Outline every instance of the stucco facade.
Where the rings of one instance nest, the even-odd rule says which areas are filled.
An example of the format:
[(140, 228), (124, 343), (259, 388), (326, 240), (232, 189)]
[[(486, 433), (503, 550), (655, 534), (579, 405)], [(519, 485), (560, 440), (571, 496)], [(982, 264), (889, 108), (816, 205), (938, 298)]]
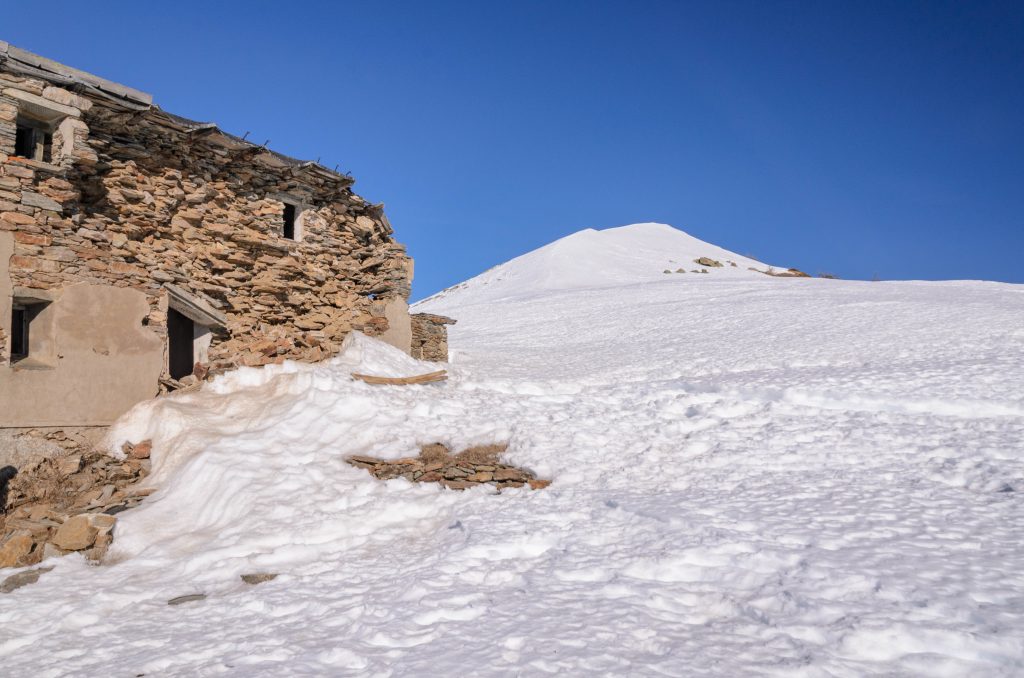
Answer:
[(152, 397), (163, 369), (164, 349), (161, 337), (141, 324), (150, 310), (144, 293), (128, 288), (80, 283), (59, 290), (35, 321), (43, 325), (32, 335), (40, 338), (28, 357), (0, 371), (0, 412), (6, 425), (24, 427), (92, 426), (108, 424), (138, 401)]

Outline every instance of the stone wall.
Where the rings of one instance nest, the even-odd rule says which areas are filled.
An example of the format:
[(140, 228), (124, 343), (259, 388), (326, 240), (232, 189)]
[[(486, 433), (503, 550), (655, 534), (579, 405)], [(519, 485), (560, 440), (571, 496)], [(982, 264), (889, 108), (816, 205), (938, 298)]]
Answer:
[(425, 313), (419, 313), (411, 316), (412, 328), (412, 338), (411, 353), (412, 357), (427, 361), (448, 362), (447, 325), (454, 324), (458, 321), (448, 317)]
[[(291, 360), (317, 361), (336, 352), (345, 336), (354, 329), (410, 349), (411, 329), (407, 306), (413, 266), (379, 205), (372, 205), (351, 191), (352, 179), (314, 163), (295, 161), (206, 125), (170, 115), (150, 103), (147, 95), (47, 62), (7, 56), (0, 50), (0, 230), (14, 250), (5, 256), (6, 286), (14, 294), (57, 293), (80, 284), (130, 289), (142, 294), (148, 308), (140, 324), (166, 346), (170, 287), (182, 290), (200, 306), (213, 309), (225, 322), (214, 327), (205, 354), (213, 369)], [(27, 114), (48, 121), (53, 133), (48, 157), (43, 160), (15, 157), (16, 126)], [(9, 368), (10, 295), (0, 325), (0, 380)], [(295, 210), (295, 239), (284, 237), (286, 208)], [(166, 354), (161, 363), (166, 378)]]

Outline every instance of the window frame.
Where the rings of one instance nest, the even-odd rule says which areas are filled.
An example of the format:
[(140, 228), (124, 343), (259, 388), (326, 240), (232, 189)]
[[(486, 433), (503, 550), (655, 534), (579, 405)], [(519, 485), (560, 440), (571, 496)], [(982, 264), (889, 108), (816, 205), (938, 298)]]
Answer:
[[(53, 159), (53, 134), (57, 125), (52, 122), (48, 123), (24, 113), (19, 113), (16, 120), (16, 140), (14, 152), (14, 156), (45, 163), (51, 163)], [(32, 152), (30, 156), (18, 152), (24, 149), (18, 149), (17, 137), (24, 130), (28, 130), (31, 134), (31, 140)]]
[[(307, 212), (316, 209), (310, 197), (303, 194), (288, 192), (273, 192), (266, 195), (267, 199), (275, 201), (281, 205), (280, 210), (277, 214), (278, 221), (275, 229), (270, 233), (271, 237), (276, 237), (289, 242), (300, 244), (305, 241)], [(286, 216), (289, 209), (294, 210), (294, 225), (291, 238), (288, 237)]]

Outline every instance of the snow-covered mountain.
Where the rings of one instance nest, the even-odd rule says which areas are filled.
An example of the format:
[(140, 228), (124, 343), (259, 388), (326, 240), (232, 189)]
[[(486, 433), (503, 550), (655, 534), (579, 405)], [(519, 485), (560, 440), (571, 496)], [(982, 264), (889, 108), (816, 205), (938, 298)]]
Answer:
[[(667, 275), (676, 276), (710, 275), (717, 279), (737, 279), (765, 276), (751, 269), (766, 270), (768, 265), (703, 241), (671, 226), (659, 223), (640, 223), (601, 230), (587, 229), (579, 231), (495, 267), (467, 281), (453, 286), (419, 303), (426, 305), (444, 301), (447, 307), (513, 297), (524, 297), (559, 290), (612, 287), (645, 282), (661, 282)], [(721, 263), (722, 267), (708, 266), (696, 263), (702, 257)]]
[[(119, 513), (109, 563), (95, 568), (76, 555), (51, 560), (37, 583), (0, 596), (0, 662), (7, 675), (473, 676), (1024, 676), (1024, 388), (1024, 286), (979, 282), (871, 282), (775, 278), (746, 270), (755, 263), (659, 224), (574, 235), (494, 269), (417, 307), (452, 315), (450, 380), (430, 385), (374, 386), (352, 379), (351, 371), (403, 377), (437, 369), (384, 344), (353, 333), (340, 357), (314, 365), (287, 363), (223, 374), (199, 391), (143, 402), (112, 428), (110, 444), (152, 439), (152, 494), (137, 508)], [(503, 460), (553, 481), (545, 490), (477, 488), (462, 493), (399, 479), (382, 482), (343, 461), (348, 454), (402, 458), (437, 440), (458, 451), (472, 445), (509, 443)], [(726, 263), (708, 274), (664, 274), (703, 255)], [(241, 582), (245, 572), (280, 575), (256, 587)], [(167, 600), (191, 593), (206, 597), (172, 607)]]

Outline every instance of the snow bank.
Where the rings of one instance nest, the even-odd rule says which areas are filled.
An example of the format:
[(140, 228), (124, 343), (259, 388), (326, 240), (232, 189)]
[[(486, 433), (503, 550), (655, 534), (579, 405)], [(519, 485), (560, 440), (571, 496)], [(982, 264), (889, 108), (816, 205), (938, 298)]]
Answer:
[(435, 370), (436, 364), (417, 361), (395, 348), (354, 331), (346, 340), (339, 357), (316, 365), (289, 362), (258, 368), (245, 368), (217, 377), (200, 392), (173, 396), (140, 403), (111, 428), (107, 445), (115, 453), (125, 441), (153, 440), (152, 472), (144, 484), (160, 489), (138, 509), (120, 516), (118, 537), (109, 557), (116, 562), (139, 556), (174, 560), (180, 565), (191, 558), (200, 569), (209, 566), (212, 550), (223, 566), (237, 572), (256, 567), (282, 567), (297, 560), (306, 561), (338, 552), (354, 536), (396, 521), (420, 519), (422, 511), (395, 500), (381, 519), (365, 520), (358, 526), (336, 524), (332, 518), (341, 510), (350, 508), (355, 495), (379, 487), (367, 481), (367, 474), (344, 463), (343, 458), (352, 454), (369, 454), (387, 459), (418, 454), (418, 444), (439, 440), (456, 443), (449, 432), (400, 427), (409, 417), (398, 389), (414, 394), (425, 387), (376, 387), (351, 379), (351, 372), (384, 376), (409, 376)]

